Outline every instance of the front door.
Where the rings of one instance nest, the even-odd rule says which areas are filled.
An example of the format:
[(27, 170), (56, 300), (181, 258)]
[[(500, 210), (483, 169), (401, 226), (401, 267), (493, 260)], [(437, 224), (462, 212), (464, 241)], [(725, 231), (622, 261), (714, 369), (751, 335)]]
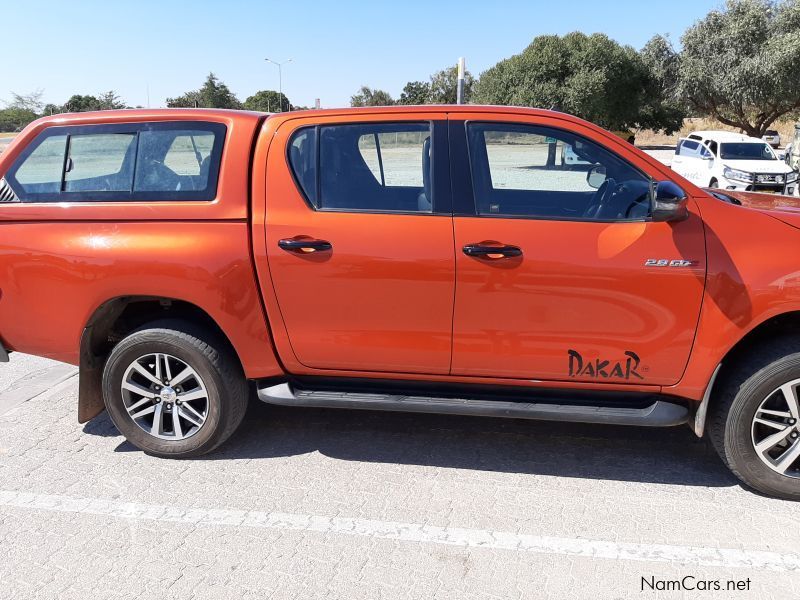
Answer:
[[(475, 115), (480, 121), (451, 123), (454, 198), (463, 202), (454, 219), (457, 273), (452, 374), (543, 380), (668, 385), (680, 380), (691, 349), (704, 288), (705, 262), (702, 220), (693, 212), (687, 220), (673, 224), (649, 220), (651, 180), (632, 150), (627, 156), (612, 142), (613, 151), (592, 140), (595, 132), (555, 118), (539, 118), (537, 122), (509, 124), (485, 121), (485, 115)], [(459, 156), (472, 164), (458, 166)]]
[[(453, 231), (449, 205), (446, 122), (422, 117), (415, 121), (357, 122), (293, 120), (283, 125), (272, 143), (268, 160), (266, 245), (272, 282), (293, 354), (302, 365), (314, 369), (447, 374), (450, 367), (454, 284)], [(444, 167), (443, 176), (436, 175), (434, 163)]]

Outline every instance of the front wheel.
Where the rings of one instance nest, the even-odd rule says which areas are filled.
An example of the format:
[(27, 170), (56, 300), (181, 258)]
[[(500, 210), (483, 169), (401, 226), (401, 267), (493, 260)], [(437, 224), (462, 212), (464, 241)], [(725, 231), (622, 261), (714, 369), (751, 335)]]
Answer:
[(719, 188), (719, 185), (717, 179), (713, 178), (712, 178), (709, 185), (710, 188)]
[(722, 386), (721, 392), (712, 408), (709, 430), (713, 444), (724, 461), (744, 483), (768, 495), (791, 500), (800, 500), (800, 337), (788, 337), (771, 343), (749, 354)]
[(247, 385), (238, 361), (226, 344), (212, 336), (194, 332), (191, 324), (178, 321), (165, 321), (152, 324), (131, 334), (114, 347), (105, 366), (103, 377), (103, 393), (105, 405), (117, 429), (134, 445), (149, 454), (164, 457), (193, 457), (209, 452), (227, 440), (242, 421), (247, 406)]

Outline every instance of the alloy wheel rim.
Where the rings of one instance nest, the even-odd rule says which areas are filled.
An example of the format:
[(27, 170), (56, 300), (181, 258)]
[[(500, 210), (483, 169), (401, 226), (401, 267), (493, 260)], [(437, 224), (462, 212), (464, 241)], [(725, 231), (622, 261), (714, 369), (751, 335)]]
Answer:
[(778, 387), (763, 400), (754, 414), (751, 430), (752, 443), (758, 457), (765, 465), (778, 474), (792, 478), (800, 478), (800, 402), (797, 397), (800, 387), (800, 379), (795, 379)]
[(127, 414), (138, 427), (150, 435), (162, 440), (181, 441), (193, 436), (203, 427), (207, 419), (210, 406), (207, 389), (199, 374), (186, 362), (172, 355), (163, 353), (151, 353), (139, 357), (128, 366), (123, 376), (121, 389), (124, 406)]

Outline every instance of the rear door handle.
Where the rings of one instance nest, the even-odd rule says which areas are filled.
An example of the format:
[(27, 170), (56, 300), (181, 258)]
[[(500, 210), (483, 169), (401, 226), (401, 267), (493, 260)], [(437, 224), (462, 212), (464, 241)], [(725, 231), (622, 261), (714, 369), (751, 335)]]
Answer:
[(462, 249), (463, 253), (468, 256), (491, 259), (508, 258), (521, 256), (523, 253), (519, 247), (511, 245), (502, 245), (498, 246), (477, 244), (467, 244)]
[(327, 251), (332, 249), (332, 244), (326, 240), (312, 239), (306, 239), (288, 238), (279, 240), (278, 244), (281, 249), (292, 252), (303, 253), (307, 253), (321, 251)]

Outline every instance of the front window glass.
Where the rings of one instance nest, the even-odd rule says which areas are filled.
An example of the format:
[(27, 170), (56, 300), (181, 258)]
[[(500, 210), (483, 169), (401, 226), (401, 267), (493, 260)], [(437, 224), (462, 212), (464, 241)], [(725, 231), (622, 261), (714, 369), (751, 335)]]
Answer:
[(621, 158), (590, 140), (567, 131), (535, 126), (495, 124), (470, 124), (468, 130), (473, 182), (478, 213), (482, 215), (494, 215), (560, 219), (613, 220), (637, 220), (649, 216), (651, 180)]
[(735, 143), (721, 143), (721, 159), (738, 160), (777, 160), (776, 156), (769, 145), (765, 143), (739, 142)]

